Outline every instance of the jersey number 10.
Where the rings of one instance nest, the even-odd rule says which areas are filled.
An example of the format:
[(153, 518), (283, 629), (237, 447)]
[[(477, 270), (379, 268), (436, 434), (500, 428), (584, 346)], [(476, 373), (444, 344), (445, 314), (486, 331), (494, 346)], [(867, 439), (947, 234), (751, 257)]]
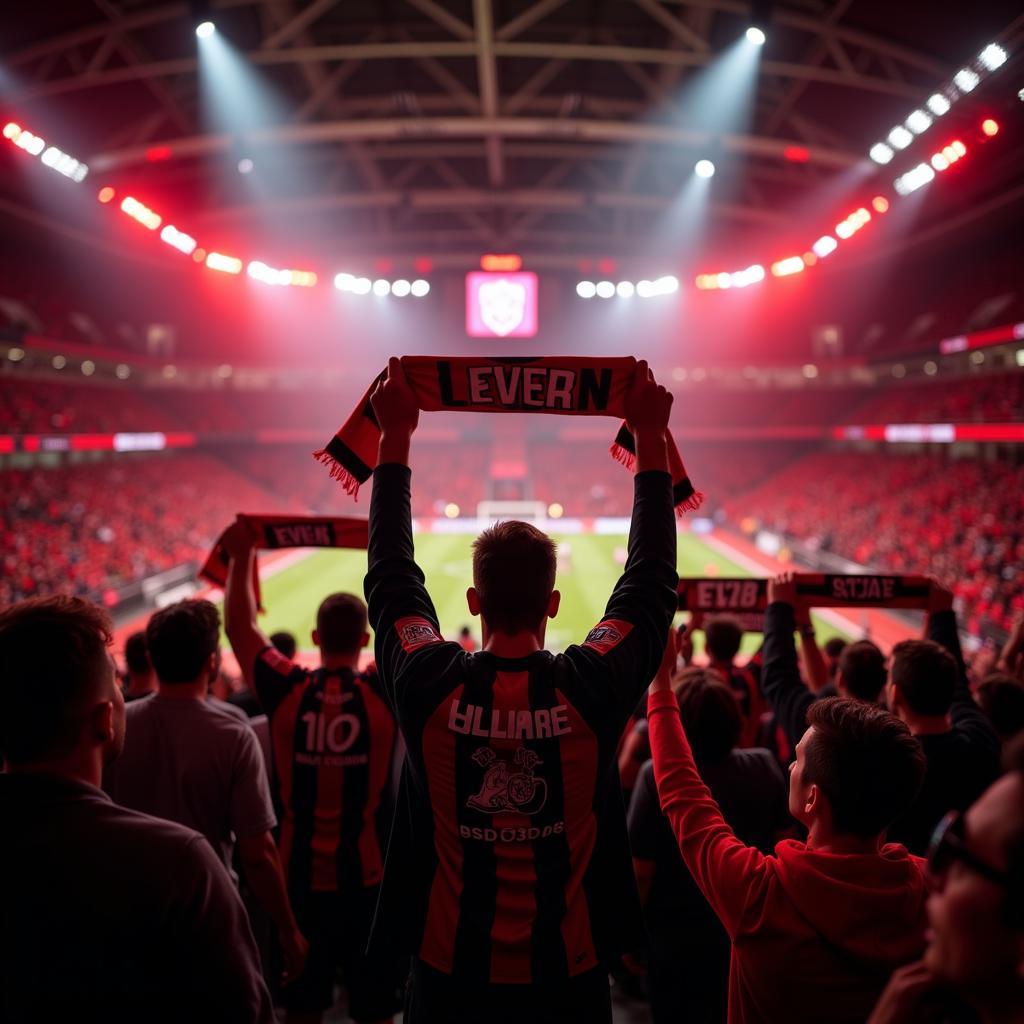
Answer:
[[(342, 713), (330, 718), (321, 713), (307, 712), (300, 717), (306, 728), (305, 748), (308, 752), (322, 753), (327, 749), (330, 753), (339, 754), (346, 752), (358, 738), (360, 731), (360, 721), (357, 715)], [(354, 694), (342, 694), (342, 703), (354, 698)]]

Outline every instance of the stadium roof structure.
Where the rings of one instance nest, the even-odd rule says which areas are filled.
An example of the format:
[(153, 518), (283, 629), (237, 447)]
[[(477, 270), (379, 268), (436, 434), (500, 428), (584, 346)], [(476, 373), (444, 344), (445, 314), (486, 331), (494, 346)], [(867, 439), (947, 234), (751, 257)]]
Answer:
[[(718, 240), (782, 228), (801, 197), (834, 184), (858, 168), (875, 174), (867, 151), (990, 41), (1021, 50), (1024, 21), (1014, 0), (955, 5), (847, 0), (795, 0), (767, 5), (724, 0), (453, 0), (214, 0), (208, 4), (139, 0), (51, 0), (37, 5), (19, 4), (16, 23), (5, 25), (0, 61), (5, 114), (47, 127), (90, 166), (90, 183), (139, 182), (196, 226), (238, 234), (274, 218), (274, 229), (363, 252), (462, 256), (487, 252), (543, 250), (570, 260), (635, 253), (677, 199), (698, 158), (713, 158), (721, 169), (707, 208)], [(198, 9), (207, 8), (220, 33), (261, 76), (285, 114), (239, 132), (206, 127), (195, 25)], [(760, 56), (749, 114), (730, 125), (718, 125), (707, 103), (696, 113), (691, 85), (739, 39), (757, 11), (768, 14), (768, 42)], [(252, 159), (258, 173), (265, 158), (290, 170), (262, 189), (244, 186), (234, 169), (240, 158)]]

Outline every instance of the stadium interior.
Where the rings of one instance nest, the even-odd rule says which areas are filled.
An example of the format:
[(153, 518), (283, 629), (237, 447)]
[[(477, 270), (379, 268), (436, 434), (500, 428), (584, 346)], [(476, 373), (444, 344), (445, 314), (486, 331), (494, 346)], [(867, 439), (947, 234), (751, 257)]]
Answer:
[[(1024, 615), (1024, 19), (1012, 0), (960, 5), (842, 0), (493, 0), (211, 0), (49, 0), (0, 12), (0, 607), (57, 593), (85, 597), (112, 613), (116, 654), (155, 610), (188, 595), (222, 597), (197, 571), (237, 513), (366, 517), (372, 482), (352, 497), (315, 458), (392, 357), (641, 357), (675, 396), (669, 425), (704, 505), (680, 518), (680, 577), (763, 577), (782, 571), (930, 576), (949, 586), (969, 659), (1000, 651)], [(555, 650), (583, 640), (623, 566), (632, 499), (631, 477), (608, 453), (618, 425), (610, 418), (424, 412), (412, 446), (413, 512), (418, 546), (445, 636), (480, 628), (465, 607), (472, 538), (492, 519), (529, 518), (558, 539), (564, 610), (548, 632)], [(365, 554), (300, 549), (263, 556), (267, 628), (299, 636), (299, 661), (318, 663), (310, 635), (317, 601), (332, 588), (362, 592)], [(820, 639), (872, 637), (884, 650), (921, 631), (922, 611), (882, 608), (816, 611)], [(633, 982), (618, 980), (616, 1021), (651, 1020)]]

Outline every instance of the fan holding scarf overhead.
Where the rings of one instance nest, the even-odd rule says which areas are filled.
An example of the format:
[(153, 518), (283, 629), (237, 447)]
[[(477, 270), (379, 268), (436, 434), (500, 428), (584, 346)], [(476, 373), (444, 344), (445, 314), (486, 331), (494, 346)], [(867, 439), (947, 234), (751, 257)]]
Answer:
[[(636, 361), (633, 357), (600, 358), (590, 357), (446, 357), (406, 356), (401, 359), (402, 369), (422, 411), (457, 411), (498, 413), (535, 412), (562, 415), (611, 416), (624, 418), (625, 397), (633, 381)], [(383, 371), (371, 383), (354, 411), (324, 448), (314, 453), (314, 457), (329, 466), (332, 476), (341, 481), (347, 493), (356, 496), (360, 485), (369, 479), (376, 464), (380, 430), (369, 399), (387, 371)], [(704, 497), (692, 485), (672, 437), (668, 441), (675, 504), (678, 512), (697, 509)], [(633, 438), (623, 422), (611, 446), (611, 455), (631, 470), (634, 461)]]

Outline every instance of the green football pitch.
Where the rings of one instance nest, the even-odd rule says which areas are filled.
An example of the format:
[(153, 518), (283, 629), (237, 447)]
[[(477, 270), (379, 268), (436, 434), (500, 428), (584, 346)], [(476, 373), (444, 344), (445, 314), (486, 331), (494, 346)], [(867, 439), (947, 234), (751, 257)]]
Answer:
[[(562, 595), (559, 613), (548, 625), (547, 645), (556, 650), (583, 640), (590, 628), (602, 618), (605, 605), (620, 574), (626, 546), (625, 536), (575, 534), (553, 537), (560, 546), (569, 545), (568, 557), (561, 557), (556, 584)], [(318, 603), (330, 591), (350, 591), (361, 595), (366, 565), (365, 551), (315, 550), (302, 560), (262, 580), (264, 613), (259, 624), (266, 634), (285, 629), (297, 637), (300, 648), (312, 647), (310, 636)], [(426, 576), (427, 587), (436, 607), (443, 635), (454, 639), (461, 627), (468, 625), (479, 642), (479, 623), (467, 611), (465, 592), (471, 581), (471, 535), (420, 534), (416, 538), (416, 557)], [(748, 572), (718, 553), (693, 534), (678, 535), (678, 571), (681, 576), (750, 576)], [(816, 625), (819, 645), (840, 632), (818, 618)], [(742, 650), (751, 654), (760, 643), (760, 635), (746, 634)]]

